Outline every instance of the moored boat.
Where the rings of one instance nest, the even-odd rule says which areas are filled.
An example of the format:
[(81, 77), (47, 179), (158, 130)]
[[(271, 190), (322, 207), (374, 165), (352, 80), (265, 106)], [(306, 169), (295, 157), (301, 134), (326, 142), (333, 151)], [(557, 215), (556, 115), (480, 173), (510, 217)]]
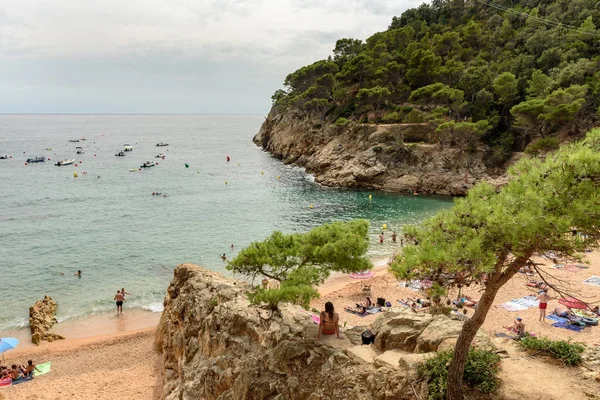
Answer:
[(157, 165), (156, 162), (152, 161), (148, 161), (144, 163), (139, 167), (143, 168), (147, 168), (152, 167)]
[(155, 158), (161, 158), (165, 159), (163, 158), (167, 156), (163, 153), (160, 153), (156, 155)]
[(77, 154), (81, 154), (85, 153), (85, 149), (84, 149), (81, 147), (76, 147), (76, 152)]
[(55, 166), (63, 166), (72, 164), (76, 161), (73, 159), (70, 160), (66, 159), (65, 160), (59, 161), (56, 164), (55, 162)]
[(71, 142), (76, 143), (80, 141), (77, 139), (72, 139), (68, 141)]
[(131, 151), (133, 150), (132, 146), (128, 144), (124, 144), (124, 151), (126, 152)]
[(7, 155), (3, 155), (5, 156), (0, 156), (0, 159), (7, 159), (10, 157)]
[(26, 161), (28, 163), (32, 163), (45, 162), (46, 158), (44, 157), (36, 157), (32, 158), (28, 158)]
[(169, 144), (167, 143), (160, 142), (162, 143), (158, 143), (157, 142), (156, 147), (162, 147), (169, 146)]
[(119, 151), (119, 152), (115, 154), (115, 156), (122, 157), (126, 156), (126, 153), (123, 151)]

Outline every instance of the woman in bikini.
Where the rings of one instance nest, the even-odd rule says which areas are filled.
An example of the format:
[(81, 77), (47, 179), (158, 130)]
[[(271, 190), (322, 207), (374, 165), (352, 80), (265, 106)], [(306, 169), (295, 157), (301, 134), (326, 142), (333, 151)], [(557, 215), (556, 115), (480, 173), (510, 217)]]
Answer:
[(319, 332), (318, 330), (317, 340), (319, 340), (321, 334), (331, 335), (336, 334), (337, 338), (341, 339), (339, 332), (339, 315), (334, 312), (334, 305), (330, 302), (325, 303), (325, 311), (321, 311), (320, 315)]

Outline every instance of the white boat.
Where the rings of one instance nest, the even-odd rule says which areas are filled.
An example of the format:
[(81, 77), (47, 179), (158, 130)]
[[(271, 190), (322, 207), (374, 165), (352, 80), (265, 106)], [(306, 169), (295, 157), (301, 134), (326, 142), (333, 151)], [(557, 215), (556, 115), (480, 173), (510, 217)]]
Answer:
[(115, 156), (122, 157), (126, 156), (125, 152), (121, 151), (119, 151), (119, 152), (115, 154)]
[(167, 143), (160, 142), (162, 143), (158, 143), (157, 142), (156, 147), (162, 147), (169, 146), (169, 144)]
[(133, 150), (132, 146), (128, 144), (124, 144), (124, 151), (126, 152), (131, 151)]
[(85, 150), (81, 147), (76, 147), (76, 152), (77, 154), (81, 154), (85, 153)]
[(152, 167), (157, 165), (156, 162), (152, 161), (148, 161), (144, 163), (139, 167), (143, 168), (147, 168)]
[(159, 153), (159, 154), (154, 157), (157, 158), (163, 158), (167, 156), (163, 153)]
[(77, 143), (81, 140), (78, 139), (70, 139), (69, 142)]
[(66, 159), (65, 160), (59, 161), (56, 164), (55, 162), (55, 166), (63, 166), (72, 164), (76, 161), (73, 159), (70, 160)]

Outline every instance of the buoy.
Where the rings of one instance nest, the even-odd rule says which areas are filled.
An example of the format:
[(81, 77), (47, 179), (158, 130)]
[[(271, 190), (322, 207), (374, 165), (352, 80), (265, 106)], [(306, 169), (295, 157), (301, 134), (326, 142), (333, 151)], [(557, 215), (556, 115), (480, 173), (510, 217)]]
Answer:
[(79, 162), (80, 163), (82, 163), (81, 159)]
[(73, 165), (76, 167), (79, 165), (77, 164)]
[(185, 164), (185, 168), (189, 168), (189, 166), (186, 162)]
[(230, 158), (228, 155), (226, 159), (227, 159), (227, 162), (231, 161), (230, 160)]
[(312, 209), (314, 208), (312, 203), (311, 205), (310, 203), (309, 208)]
[(387, 224), (384, 223), (382, 227), (384, 230), (387, 229)]
[(27, 162), (23, 165), (27, 166), (29, 164)]
[(73, 173), (74, 177), (74, 178), (78, 177), (78, 176), (77, 172), (75, 172)]
[(281, 180), (281, 176), (277, 176), (278, 181), (280, 178)]
[(237, 165), (240, 166), (241, 166), (239, 162)]
[(49, 161), (50, 161), (50, 158), (46, 159)]
[(261, 171), (261, 174), (264, 175), (264, 171)]
[(201, 173), (199, 172), (201, 171), (197, 171), (197, 174)]
[(228, 181), (225, 181), (225, 185), (228, 185)]
[(368, 199), (371, 200), (372, 200), (372, 196), (373, 195), (369, 194)]
[(96, 157), (96, 154), (94, 154), (94, 157)]

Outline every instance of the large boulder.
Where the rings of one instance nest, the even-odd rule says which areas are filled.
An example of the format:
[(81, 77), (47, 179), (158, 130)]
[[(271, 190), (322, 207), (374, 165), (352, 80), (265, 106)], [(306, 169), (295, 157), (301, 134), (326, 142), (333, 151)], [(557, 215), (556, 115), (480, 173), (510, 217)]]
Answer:
[[(377, 367), (357, 357), (348, 356), (342, 347), (327, 345), (315, 339), (314, 324), (309, 314), (294, 306), (282, 305), (276, 313), (250, 304), (245, 293), (250, 289), (248, 285), (225, 278), (218, 274), (190, 264), (177, 266), (164, 303), (165, 307), (157, 330), (156, 345), (162, 356), (163, 373), (162, 398), (167, 400), (182, 399), (226, 400), (239, 399), (287, 399), (310, 400), (327, 399), (380, 400), (413, 398), (413, 393), (404, 373), (398, 368), (387, 366)], [(416, 390), (423, 390), (418, 384)]]
[(415, 349), (417, 343), (417, 339), (431, 322), (433, 318), (430, 314), (416, 313), (410, 309), (396, 309), (394, 308), (385, 313), (375, 320), (372, 326), (372, 332), (376, 335), (375, 344), (380, 351), (384, 351), (394, 349), (399, 349), (411, 352)]
[(57, 304), (50, 296), (45, 296), (43, 300), (36, 302), (29, 310), (29, 320), (32, 342), (37, 345), (43, 340), (51, 341), (63, 339), (65, 337), (54, 333), (50, 333), (49, 331), (57, 322), (55, 315), (58, 308)]
[[(416, 353), (423, 353), (434, 352), (440, 350), (444, 350), (453, 349), (460, 334), (464, 321), (454, 320), (445, 315), (436, 315), (427, 327), (417, 339), (417, 344), (415, 350)], [(494, 347), (485, 334), (479, 330), (474, 341), (474, 345), (492, 350)]]

